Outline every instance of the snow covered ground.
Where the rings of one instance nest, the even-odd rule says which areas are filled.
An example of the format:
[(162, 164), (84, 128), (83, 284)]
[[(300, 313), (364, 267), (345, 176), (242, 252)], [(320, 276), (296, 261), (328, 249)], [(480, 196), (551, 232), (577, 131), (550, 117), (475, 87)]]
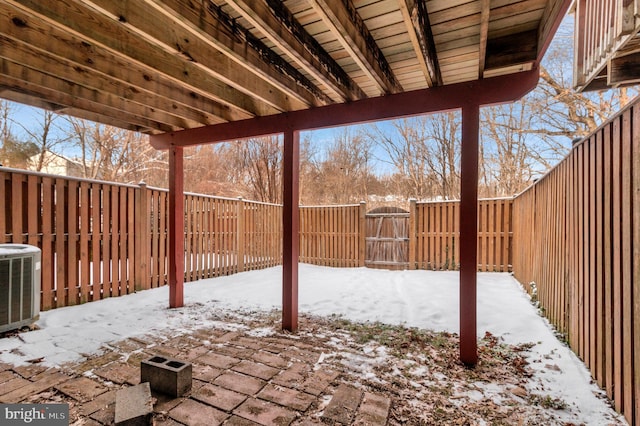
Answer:
[[(168, 287), (140, 292), (136, 294), (43, 312), (38, 323), (39, 330), (0, 339), (0, 361), (18, 364), (44, 357), (43, 364), (54, 366), (84, 359), (86, 355), (99, 351), (104, 344), (136, 336), (185, 333), (194, 328), (225, 325), (210, 317), (211, 312), (269, 310), (281, 307), (281, 267), (188, 283), (185, 287), (185, 308), (168, 310)], [(458, 332), (458, 272), (372, 270), (363, 268), (339, 269), (313, 266), (302, 264), (299, 271), (299, 311), (324, 316), (336, 314), (355, 321), (377, 321), (439, 331)], [(572, 351), (557, 339), (547, 321), (539, 316), (528, 296), (510, 274), (480, 273), (478, 277), (478, 336), (483, 336), (487, 331), (511, 344), (534, 343), (527, 360), (535, 375), (526, 391), (561, 399), (574, 409), (567, 421), (579, 420), (585, 424), (604, 425), (615, 419), (621, 424), (625, 423), (610, 407), (583, 364)]]

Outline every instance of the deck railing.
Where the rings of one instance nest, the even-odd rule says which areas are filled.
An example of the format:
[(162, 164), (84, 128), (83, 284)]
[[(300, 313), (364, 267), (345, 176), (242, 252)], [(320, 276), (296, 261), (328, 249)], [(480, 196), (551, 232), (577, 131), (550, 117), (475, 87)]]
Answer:
[(594, 79), (605, 67), (614, 54), (628, 43), (637, 34), (640, 23), (639, 15), (640, 11), (640, 1), (636, 0), (576, 0), (575, 5), (574, 58), (574, 82), (577, 87), (583, 87)]

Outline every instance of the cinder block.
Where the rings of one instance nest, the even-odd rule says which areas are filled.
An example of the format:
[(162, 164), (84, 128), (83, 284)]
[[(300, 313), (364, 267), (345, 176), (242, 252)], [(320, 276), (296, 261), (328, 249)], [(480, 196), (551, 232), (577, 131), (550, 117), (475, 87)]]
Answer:
[(150, 425), (152, 420), (153, 404), (149, 383), (142, 383), (138, 385), (121, 389), (116, 392), (115, 417), (115, 424), (119, 426), (146, 426)]
[(176, 397), (180, 397), (192, 389), (192, 364), (188, 362), (159, 356), (156, 356), (141, 362), (141, 382), (149, 382), (152, 391), (161, 393)]

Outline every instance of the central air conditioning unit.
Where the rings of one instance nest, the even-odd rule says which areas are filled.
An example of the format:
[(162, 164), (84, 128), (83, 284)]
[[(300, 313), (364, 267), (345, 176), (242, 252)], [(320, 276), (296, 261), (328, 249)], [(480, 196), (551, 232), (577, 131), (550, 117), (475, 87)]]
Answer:
[(31, 324), (39, 318), (41, 275), (41, 250), (37, 247), (20, 244), (0, 244), (0, 332), (17, 329)]

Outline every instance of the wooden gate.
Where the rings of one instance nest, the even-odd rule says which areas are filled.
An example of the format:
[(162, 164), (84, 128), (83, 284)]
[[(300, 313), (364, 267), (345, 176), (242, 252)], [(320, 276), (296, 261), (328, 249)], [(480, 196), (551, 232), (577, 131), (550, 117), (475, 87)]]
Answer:
[(410, 214), (402, 209), (393, 207), (382, 207), (373, 210), (366, 215), (366, 245), (365, 266), (373, 268), (390, 269), (407, 269), (409, 264), (409, 220)]

